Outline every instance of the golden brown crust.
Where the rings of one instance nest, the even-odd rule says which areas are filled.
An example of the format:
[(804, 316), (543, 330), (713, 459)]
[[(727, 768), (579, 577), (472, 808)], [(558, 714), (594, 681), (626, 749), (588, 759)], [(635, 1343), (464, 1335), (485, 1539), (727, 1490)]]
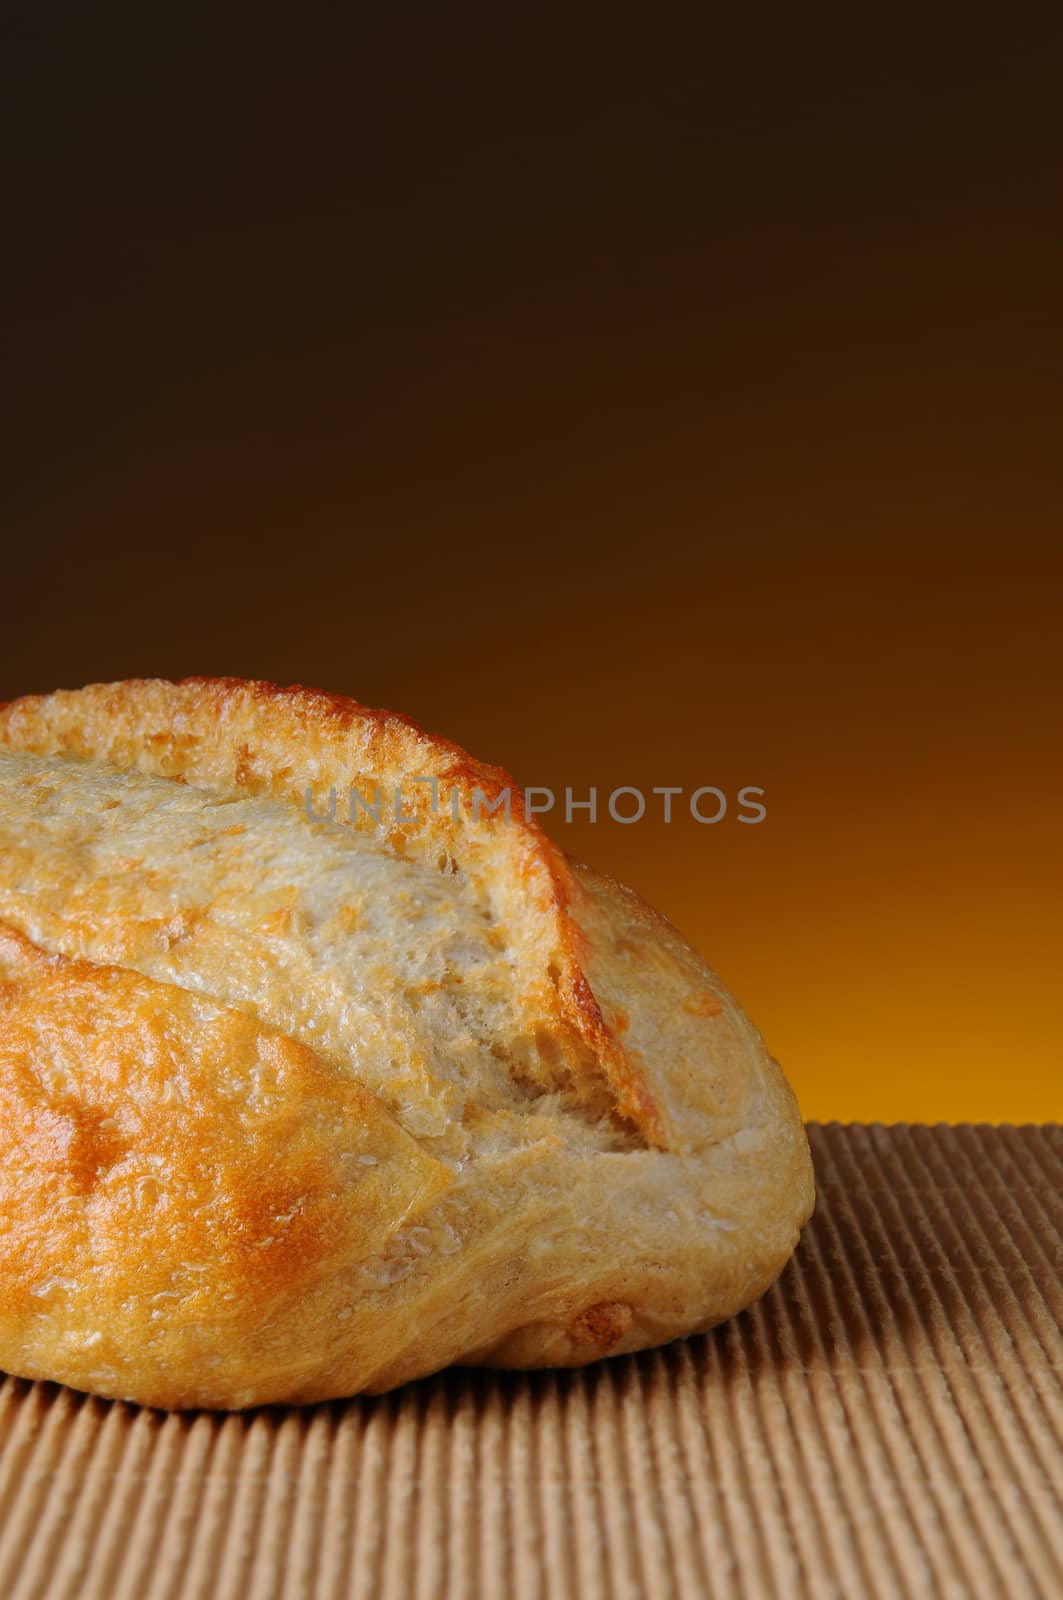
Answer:
[[(577, 1363), (710, 1326), (760, 1294), (783, 1264), (813, 1203), (808, 1147), (790, 1089), (734, 1000), (674, 929), (626, 889), (566, 859), (525, 813), (514, 781), (402, 718), (315, 691), (204, 679), (131, 682), (21, 700), (0, 709), (0, 1367), (158, 1404), (235, 1406), (383, 1389), (456, 1360), (528, 1365)], [(403, 786), (403, 812), (320, 825), (303, 808), (374, 784)], [(490, 801), (509, 789), (512, 808), (468, 821), (477, 788)], [(412, 777), (434, 778), (460, 805), (438, 804)]]
[(442, 1192), (452, 1180), (363, 1088), (330, 1072), (313, 1052), (235, 1012), (130, 972), (46, 955), (18, 934), (0, 927), (0, 1267), (4, 1360), (23, 1375), (62, 1378), (83, 1388), (134, 1393), (145, 1402), (168, 1406), (231, 1404), (250, 1362), (255, 1372), (253, 1399), (284, 1395), (331, 1355), (329, 1326), (291, 1311), (320, 1302), (336, 1272), (383, 1248), (389, 1236)]
[[(580, 965), (581, 933), (567, 909), (573, 883), (566, 858), (526, 813), (522, 790), (508, 772), (475, 760), (453, 742), (424, 733), (411, 719), (320, 690), (227, 678), (190, 678), (175, 684), (160, 680), (131, 680), (24, 698), (0, 707), (0, 747), (67, 754), (206, 786), (220, 794), (270, 793), (303, 803), (307, 787), (344, 794), (380, 783), (385, 792), (402, 783), (402, 821), (384, 810), (383, 831), (390, 838), (400, 835), (403, 849), (467, 848), (469, 837), (446, 802), (433, 812), (430, 788), (412, 783), (410, 777), (433, 778), (447, 794), (457, 793), (460, 818), (472, 814), (477, 790), (484, 798), (479, 813), (495, 850), (505, 850), (516, 881), (506, 887), (530, 898), (549, 918), (553, 952), (545, 965), (552, 975), (559, 1010), (613, 1088), (617, 1113), (652, 1143), (665, 1148), (669, 1134), (649, 1083), (605, 1022)], [(509, 814), (488, 811), (501, 794), (510, 795)]]

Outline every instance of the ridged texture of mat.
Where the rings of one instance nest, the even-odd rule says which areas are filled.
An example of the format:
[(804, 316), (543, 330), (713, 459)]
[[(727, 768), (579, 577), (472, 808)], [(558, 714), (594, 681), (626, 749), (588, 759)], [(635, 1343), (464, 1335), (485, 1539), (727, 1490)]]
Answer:
[(380, 1398), (301, 1410), (222, 1415), (147, 1412), (9, 1378), (0, 1385), (0, 1594), (7, 1600), (340, 1600), (426, 1600), (439, 1596), (640, 1600), (644, 1597), (883, 1596), (1060, 1597), (1063, 1587), (1063, 1128), (830, 1126), (810, 1128), (820, 1195), (816, 1214), (789, 1269), (761, 1304), (710, 1336), (571, 1373), (519, 1375), (452, 1372)]

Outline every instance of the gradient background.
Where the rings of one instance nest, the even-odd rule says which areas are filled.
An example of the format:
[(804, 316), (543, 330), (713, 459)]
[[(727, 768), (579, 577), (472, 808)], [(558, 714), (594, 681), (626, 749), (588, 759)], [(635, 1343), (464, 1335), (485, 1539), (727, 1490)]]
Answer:
[(0, 105), (9, 170), (5, 190), (0, 697), (134, 674), (234, 673), (317, 684), (401, 709), (536, 785), (763, 785), (768, 821), (553, 827), (565, 847), (631, 882), (689, 935), (742, 997), (815, 1118), (1045, 1120), (1063, 1115), (1061, 940), (1063, 164), (1059, 25), (1020, 20), (755, 10), (747, 17), (620, 6), (517, 17), (501, 8), (407, 5), (375, 17), (171, 17), (110, 6), (4, 8)]

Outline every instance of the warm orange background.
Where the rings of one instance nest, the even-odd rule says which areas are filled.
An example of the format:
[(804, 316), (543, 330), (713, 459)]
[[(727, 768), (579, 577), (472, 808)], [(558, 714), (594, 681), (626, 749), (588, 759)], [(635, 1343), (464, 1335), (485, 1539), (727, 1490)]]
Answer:
[(133, 10), (119, 39), (102, 40), (94, 20), (28, 25), (11, 46), (4, 103), (24, 154), (7, 209), (2, 696), (128, 674), (225, 672), (309, 682), (401, 709), (538, 785), (763, 785), (769, 816), (761, 827), (598, 823), (552, 829), (569, 849), (633, 883), (684, 930), (732, 984), (785, 1064), (809, 1117), (1039, 1120), (1063, 1116), (1061, 940), (1061, 243), (1057, 41), (954, 34), (924, 18), (908, 39), (896, 16), (850, 25), (673, 15), (665, 28), (618, 13), (534, 20), (417, 7), (368, 22), (335, 16), (293, 36), (229, 23), (171, 38)]

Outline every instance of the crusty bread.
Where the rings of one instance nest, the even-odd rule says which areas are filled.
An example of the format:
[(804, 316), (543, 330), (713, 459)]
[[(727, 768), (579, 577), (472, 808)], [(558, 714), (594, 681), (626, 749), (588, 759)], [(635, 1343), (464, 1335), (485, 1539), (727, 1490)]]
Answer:
[[(567, 859), (526, 815), (511, 780), (401, 718), (316, 692), (233, 680), (131, 681), (17, 701), (0, 709), (0, 1368), (157, 1406), (232, 1408), (378, 1391), (456, 1361), (521, 1366), (575, 1364), (704, 1329), (752, 1302), (781, 1270), (813, 1205), (810, 1157), (795, 1101), (755, 1030), (701, 959), (630, 891)], [(377, 785), (402, 805), (346, 807), (352, 788), (369, 802)]]

